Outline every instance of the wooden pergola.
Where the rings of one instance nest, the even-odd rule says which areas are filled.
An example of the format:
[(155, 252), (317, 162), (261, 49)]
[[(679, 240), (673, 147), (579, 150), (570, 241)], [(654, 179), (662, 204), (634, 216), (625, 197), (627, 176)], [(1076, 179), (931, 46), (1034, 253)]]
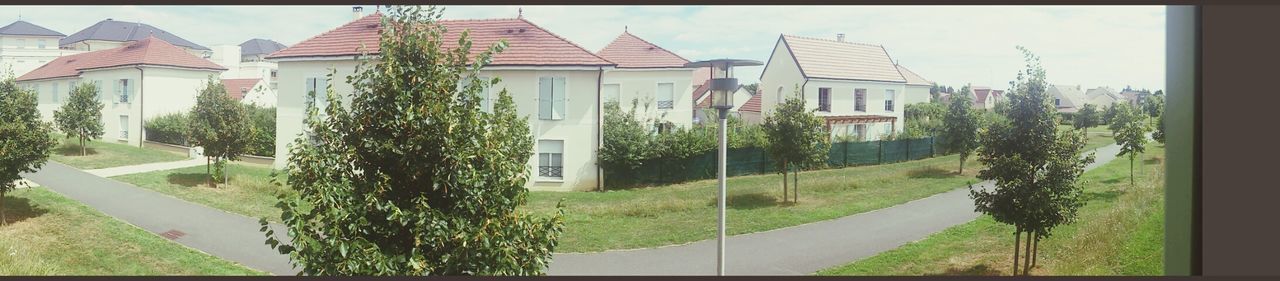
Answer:
[(896, 117), (892, 116), (874, 115), (848, 115), (844, 116), (824, 116), (827, 129), (831, 129), (833, 125), (846, 124), (860, 124), (877, 123), (888, 122), (892, 123), (896, 121)]

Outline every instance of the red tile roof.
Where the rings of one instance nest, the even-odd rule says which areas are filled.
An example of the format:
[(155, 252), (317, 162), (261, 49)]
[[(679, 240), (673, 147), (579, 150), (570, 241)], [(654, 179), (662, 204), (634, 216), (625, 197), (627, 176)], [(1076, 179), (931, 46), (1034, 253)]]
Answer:
[(624, 32), (608, 45), (597, 53), (599, 56), (616, 63), (618, 68), (682, 68), (689, 61), (665, 49), (633, 35), (628, 32)]
[[(473, 58), (501, 39), (506, 39), (508, 46), (503, 52), (494, 56), (490, 65), (589, 66), (609, 66), (613, 63), (590, 52), (579, 46), (524, 19), (449, 20), (442, 20), (438, 22), (449, 30), (442, 38), (447, 43), (446, 48), (455, 47), (462, 30), (469, 30), (472, 43), (470, 53)], [(361, 54), (361, 45), (371, 54), (378, 53), (381, 27), (382, 13), (374, 13), (271, 54), (267, 58), (272, 59), (306, 57), (352, 56)]]
[(246, 79), (222, 79), (221, 82), (224, 86), (227, 94), (236, 100), (242, 100), (248, 91), (252, 91), (252, 88), (262, 79), (258, 78), (250, 78)]
[(746, 101), (743, 105), (738, 111), (743, 112), (761, 112), (761, 97), (762, 95), (758, 92)]
[(193, 69), (212, 70), (227, 70), (225, 68), (205, 59), (192, 55), (182, 48), (153, 37), (149, 37), (121, 47), (60, 57), (16, 79), (21, 81), (79, 76), (85, 70), (134, 65), (164, 66)]
[(698, 103), (699, 99), (709, 92), (709, 83), (703, 83), (693, 90), (692, 95), (693, 100), (695, 103), (694, 108), (702, 107), (702, 103)]

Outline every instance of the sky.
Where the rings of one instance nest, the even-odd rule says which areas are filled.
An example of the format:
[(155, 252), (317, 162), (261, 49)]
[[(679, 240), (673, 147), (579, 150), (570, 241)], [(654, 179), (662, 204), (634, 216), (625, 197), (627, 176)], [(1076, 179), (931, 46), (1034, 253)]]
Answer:
[[(1164, 89), (1165, 11), (1164, 6), (446, 6), (444, 18), (513, 18), (522, 13), (526, 19), (595, 53), (626, 30), (692, 61), (719, 58), (755, 59), (766, 63), (781, 34), (833, 39), (842, 32), (848, 41), (883, 45), (893, 60), (932, 81), (957, 88), (965, 84), (1005, 88), (1026, 65), (1016, 46), (1025, 46), (1040, 57), (1050, 83), (1094, 87)], [(353, 20), (350, 6), (0, 6), (0, 26), (21, 19), (69, 35), (107, 18), (146, 23), (202, 45), (238, 44), (252, 38), (272, 39), (289, 46)], [(756, 82), (764, 66), (739, 68), (736, 75), (744, 83)], [(371, 6), (365, 6), (365, 15), (376, 10)]]

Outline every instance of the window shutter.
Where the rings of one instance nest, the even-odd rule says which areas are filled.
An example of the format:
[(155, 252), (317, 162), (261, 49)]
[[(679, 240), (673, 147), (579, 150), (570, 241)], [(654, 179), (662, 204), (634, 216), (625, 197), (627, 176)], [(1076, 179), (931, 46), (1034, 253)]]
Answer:
[(566, 101), (565, 92), (565, 87), (566, 85), (565, 78), (561, 77), (555, 77), (555, 83), (553, 88), (554, 92), (554, 113), (553, 118), (557, 120), (563, 119), (565, 115), (565, 105)]
[(490, 95), (491, 86), (489, 83), (491, 79), (487, 77), (480, 77), (479, 79), (483, 86), (479, 94), (481, 99), (480, 102), (481, 110), (485, 112), (492, 112), (492, 103)]
[(539, 119), (549, 120), (552, 119), (553, 88), (552, 90), (553, 80), (551, 77), (539, 77), (539, 94), (538, 98), (539, 104)]

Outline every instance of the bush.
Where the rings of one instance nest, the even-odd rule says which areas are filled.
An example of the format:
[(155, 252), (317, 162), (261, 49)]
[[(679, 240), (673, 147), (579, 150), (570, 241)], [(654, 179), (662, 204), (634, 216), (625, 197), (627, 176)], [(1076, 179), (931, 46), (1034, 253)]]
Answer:
[(276, 122), (276, 108), (272, 107), (261, 107), (254, 105), (247, 105), (246, 110), (248, 113), (250, 121), (255, 128), (249, 142), (249, 147), (247, 151), (249, 155), (264, 156), (273, 156), (275, 152)]
[(146, 135), (146, 139), (150, 141), (178, 145), (185, 146), (189, 146), (189, 140), (188, 129), (189, 119), (186, 113), (179, 112), (159, 116), (147, 121), (145, 125)]

